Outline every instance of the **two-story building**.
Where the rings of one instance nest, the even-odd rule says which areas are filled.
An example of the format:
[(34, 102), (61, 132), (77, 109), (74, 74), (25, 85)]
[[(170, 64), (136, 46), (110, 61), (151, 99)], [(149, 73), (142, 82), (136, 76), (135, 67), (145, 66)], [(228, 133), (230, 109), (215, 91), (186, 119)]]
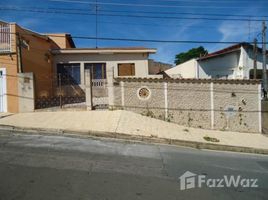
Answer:
[[(152, 49), (140, 47), (114, 48), (76, 48), (73, 40), (70, 34), (60, 33), (55, 34), (51, 33), (47, 34), (41, 34), (22, 27), (15, 23), (9, 23), (0, 21), (0, 112), (22, 112), (34, 110), (34, 106), (25, 106), (26, 102), (31, 99), (37, 99), (56, 96), (57, 86), (66, 84), (66, 76), (72, 88), (79, 88), (83, 91), (85, 82), (84, 75), (85, 69), (90, 69), (92, 75), (91, 79), (105, 82), (106, 78), (106, 71), (113, 68), (114, 77), (122, 76), (143, 77), (149, 77), (148, 64), (149, 55), (156, 52), (156, 49)], [(26, 73), (30, 73), (32, 78), (34, 80), (29, 80), (24, 77)], [(32, 88), (26, 84), (31, 81), (34, 83)], [(28, 94), (28, 91), (33, 92), (33, 94)]]
[(25, 98), (19, 94), (18, 82), (21, 73), (32, 73), (35, 81), (34, 87), (35, 95), (37, 95), (43, 91), (48, 91), (49, 94), (52, 90), (52, 82), (50, 78), (53, 76), (53, 58), (51, 53), (51, 49), (69, 48), (73, 48), (75, 47), (71, 37), (67, 34), (61, 34), (61, 37), (54, 38), (47, 35), (40, 34), (24, 28), (15, 23), (0, 22), (0, 68), (1, 80), (0, 87), (0, 112), (18, 112), (22, 110), (22, 106), (20, 106), (20, 99)]

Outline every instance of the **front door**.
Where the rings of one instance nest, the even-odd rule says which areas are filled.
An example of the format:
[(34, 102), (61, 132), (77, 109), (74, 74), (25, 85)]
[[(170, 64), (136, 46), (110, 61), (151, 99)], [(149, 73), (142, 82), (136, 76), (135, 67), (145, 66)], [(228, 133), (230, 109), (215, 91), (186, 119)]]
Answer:
[(106, 64), (104, 63), (89, 63), (85, 64), (85, 70), (89, 68), (91, 73), (92, 87), (93, 107), (93, 108), (98, 109), (104, 109), (108, 107), (108, 93), (106, 75)]

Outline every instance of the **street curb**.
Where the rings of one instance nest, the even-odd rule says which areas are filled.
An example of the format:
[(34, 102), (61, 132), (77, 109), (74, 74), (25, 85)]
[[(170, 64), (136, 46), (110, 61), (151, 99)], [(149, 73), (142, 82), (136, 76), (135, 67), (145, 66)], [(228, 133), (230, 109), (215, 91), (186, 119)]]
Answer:
[(206, 149), (211, 150), (226, 151), (246, 153), (260, 154), (264, 154), (268, 155), (268, 149), (262, 149), (247, 147), (243, 147), (226, 145), (210, 143), (190, 141), (179, 140), (163, 138), (153, 137), (134, 135), (130, 135), (122, 133), (109, 132), (95, 131), (83, 131), (71, 130), (53, 129), (31, 128), (22, 127), (6, 125), (0, 125), (0, 131), (8, 131), (8, 133), (21, 134), (19, 133), (26, 134), (34, 134), (52, 136), (64, 136), (78, 138), (101, 138), (118, 139), (126, 141), (132, 143), (145, 143), (164, 144), (178, 146), (189, 147), (199, 149)]

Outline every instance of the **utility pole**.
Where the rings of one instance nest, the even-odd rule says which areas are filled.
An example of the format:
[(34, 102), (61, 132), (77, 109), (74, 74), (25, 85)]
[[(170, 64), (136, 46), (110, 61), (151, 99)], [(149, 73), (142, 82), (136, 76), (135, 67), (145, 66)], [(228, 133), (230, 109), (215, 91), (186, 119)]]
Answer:
[(257, 42), (257, 38), (255, 38), (254, 41), (254, 46), (253, 50), (254, 56), (254, 72), (253, 79), (257, 79), (257, 61), (258, 51)]
[(96, 50), (98, 47), (98, 0), (95, 1), (95, 5), (96, 19), (95, 23), (96, 27), (95, 26), (96, 31), (95, 29), (96, 33), (95, 32), (96, 36)]
[(267, 100), (267, 90), (268, 92), (267, 88), (268, 84), (267, 86), (267, 77), (266, 62), (267, 58), (266, 60), (266, 31), (267, 27), (266, 26), (265, 21), (263, 21), (262, 30), (262, 41), (263, 49), (262, 47), (263, 51), (263, 78), (262, 76), (263, 80), (263, 85), (264, 99)]

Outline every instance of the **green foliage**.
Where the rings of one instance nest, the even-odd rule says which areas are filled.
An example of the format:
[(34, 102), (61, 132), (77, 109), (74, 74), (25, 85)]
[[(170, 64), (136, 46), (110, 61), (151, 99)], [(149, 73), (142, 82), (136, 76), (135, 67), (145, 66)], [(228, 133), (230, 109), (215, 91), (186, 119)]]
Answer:
[(220, 142), (220, 140), (219, 139), (207, 136), (203, 137), (204, 139), (205, 140), (211, 142)]
[(201, 56), (199, 55), (204, 55), (208, 53), (208, 51), (202, 46), (201, 46), (197, 48), (193, 48), (186, 52), (184, 52), (180, 53), (175, 56), (175, 64), (177, 65), (185, 62), (193, 58), (197, 58)]

